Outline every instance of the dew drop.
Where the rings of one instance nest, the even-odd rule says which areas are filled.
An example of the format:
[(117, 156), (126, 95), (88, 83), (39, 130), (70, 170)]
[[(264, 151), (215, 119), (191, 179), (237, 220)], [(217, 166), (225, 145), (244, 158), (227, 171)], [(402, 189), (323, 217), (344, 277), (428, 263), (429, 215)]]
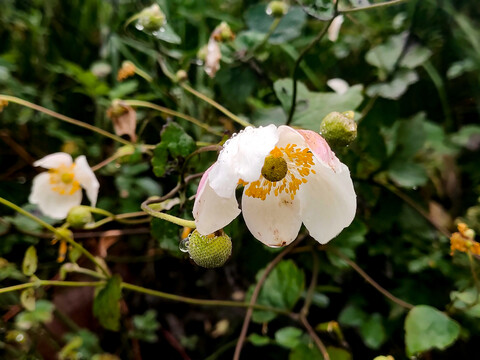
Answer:
[(18, 334), (15, 339), (17, 342), (22, 342), (24, 339), (24, 335), (22, 334)]
[(271, 8), (269, 7), (267, 7), (266, 12), (267, 15), (272, 15), (272, 11), (273, 12)]
[(136, 29), (140, 31), (144, 30), (144, 26), (139, 23), (136, 23), (135, 26)]
[(189, 239), (188, 237), (180, 241), (179, 246), (180, 251), (186, 253), (184, 252), (188, 252), (189, 248)]

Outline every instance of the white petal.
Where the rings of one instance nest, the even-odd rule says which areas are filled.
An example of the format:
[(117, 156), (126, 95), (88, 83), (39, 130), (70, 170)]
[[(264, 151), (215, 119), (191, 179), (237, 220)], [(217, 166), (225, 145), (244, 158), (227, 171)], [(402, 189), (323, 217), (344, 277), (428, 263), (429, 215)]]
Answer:
[(34, 162), (33, 165), (37, 167), (42, 167), (47, 169), (56, 168), (63, 164), (64, 165), (69, 167), (72, 163), (72, 158), (69, 154), (61, 152), (57, 152), (46, 156)]
[(279, 138), (277, 128), (273, 125), (256, 128), (248, 127), (227, 141), (222, 150), (214, 167), (211, 171), (209, 177), (210, 185), (218, 195), (227, 198), (231, 197), (235, 190), (239, 179), (249, 182), (258, 180), (264, 163), (265, 158), (275, 146)]
[(349, 84), (344, 80), (340, 78), (333, 78), (327, 81), (327, 85), (332, 89), (338, 94), (341, 95), (347, 92), (349, 88)]
[(212, 37), (209, 40), (207, 47), (207, 52), (205, 62), (205, 71), (209, 76), (213, 78), (216, 74), (220, 67), (220, 61), (222, 57), (220, 47), (217, 41)]
[(292, 201), (288, 194), (281, 194), (278, 196), (270, 195), (264, 200), (247, 196), (244, 194), (242, 198), (242, 211), (246, 224), (252, 235), (263, 243), (268, 246), (275, 247), (284, 246), (290, 244), (297, 236), (301, 226), (300, 207), (300, 203), (296, 199)]
[(99, 189), (99, 183), (94, 173), (88, 164), (85, 156), (82, 155), (76, 158), (75, 163), (76, 164), (75, 171), (75, 177), (79, 182), (81, 186), (85, 189), (87, 196), (91, 203), (91, 206), (95, 207), (98, 195)]
[(326, 243), (340, 233), (342, 229), (348, 226), (354, 220), (356, 209), (356, 196), (348, 168), (342, 162), (335, 172), (333, 169), (316, 162), (314, 169), (317, 174), (311, 174), (308, 178), (308, 182), (302, 185), (297, 195), (300, 201), (301, 215), (302, 220), (312, 237), (322, 244)]
[(29, 197), (29, 202), (33, 204), (37, 204), (42, 213), (54, 219), (65, 219), (70, 209), (75, 206), (80, 205), (82, 198), (82, 194), (80, 190), (71, 195), (62, 195), (52, 190), (49, 180), (49, 174), (45, 172), (36, 176), (33, 180), (33, 184), (31, 193)]
[(298, 130), (297, 132), (304, 138), (306, 142), (306, 146), (308, 146), (313, 153), (316, 159), (322, 164), (326, 167), (329, 167), (335, 171), (341, 171), (341, 164), (342, 164), (331, 149), (326, 141), (322, 136), (315, 132), (310, 130)]
[(344, 21), (344, 19), (343, 15), (338, 15), (332, 22), (328, 29), (328, 37), (330, 41), (335, 42), (338, 38), (341, 26)]
[(228, 224), (239, 215), (240, 211), (234, 192), (230, 198), (221, 197), (212, 189), (208, 181), (209, 174), (213, 166), (206, 171), (201, 180), (198, 188), (193, 209), (193, 214), (198, 232), (203, 235), (208, 235), (222, 228)]

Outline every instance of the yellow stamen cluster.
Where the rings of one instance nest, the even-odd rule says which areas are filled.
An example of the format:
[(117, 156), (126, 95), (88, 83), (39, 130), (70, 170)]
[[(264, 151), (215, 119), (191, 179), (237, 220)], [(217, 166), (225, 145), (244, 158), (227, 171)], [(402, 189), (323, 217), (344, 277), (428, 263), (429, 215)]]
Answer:
[(57, 168), (49, 169), (50, 178), (49, 181), (51, 185), (51, 189), (56, 192), (62, 195), (73, 195), (77, 191), (81, 189), (79, 182), (75, 178), (75, 171), (74, 173), (75, 164), (68, 166), (62, 164)]
[(474, 240), (474, 234), (473, 230), (469, 229), (467, 225), (461, 222), (458, 226), (458, 232), (453, 233), (450, 239), (451, 243), (451, 256), (457, 251), (474, 254), (475, 255), (480, 255), (480, 243)]
[(129, 61), (123, 61), (122, 66), (119, 70), (117, 74), (117, 79), (118, 81), (122, 81), (134, 75), (136, 70), (136, 67), (133, 63)]
[(287, 168), (286, 174), (278, 181), (269, 181), (263, 174), (262, 168), (262, 174), (258, 180), (250, 183), (240, 180), (239, 184), (246, 186), (245, 195), (263, 200), (272, 192), (276, 196), (284, 192), (290, 194), (291, 199), (293, 200), (298, 190), (303, 183), (307, 183), (307, 176), (316, 172), (311, 168), (314, 164), (313, 155), (311, 151), (307, 148), (299, 148), (294, 144), (289, 144), (283, 148), (275, 147), (266, 159), (266, 164), (271, 163), (273, 158), (281, 158), (286, 162)]

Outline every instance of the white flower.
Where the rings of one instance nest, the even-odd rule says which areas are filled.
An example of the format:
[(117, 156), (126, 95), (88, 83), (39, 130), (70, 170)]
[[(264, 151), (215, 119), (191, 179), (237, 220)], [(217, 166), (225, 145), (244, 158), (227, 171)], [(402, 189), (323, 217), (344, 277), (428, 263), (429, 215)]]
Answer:
[(37, 204), (42, 213), (54, 219), (64, 219), (71, 208), (81, 204), (82, 198), (82, 193), (81, 188), (85, 189), (87, 196), (90, 201), (92, 206), (96, 205), (99, 187), (99, 184), (92, 170), (87, 163), (85, 156), (78, 156), (74, 163), (71, 156), (67, 153), (58, 152), (49, 155), (35, 162), (33, 166), (40, 166), (49, 170), (39, 174), (33, 180), (33, 184), (31, 193), (29, 197), (29, 202), (33, 204)]
[(309, 130), (295, 130), (291, 127), (270, 125), (266, 127), (255, 128), (249, 127), (226, 142), (216, 162), (203, 175), (198, 188), (193, 211), (197, 229), (203, 235), (213, 233), (230, 223), (241, 212), (234, 194), (238, 184), (245, 187), (242, 198), (242, 211), (246, 224), (253, 236), (268, 246), (275, 247), (287, 245), (295, 239), (303, 222), (313, 238), (324, 245), (353, 221), (356, 209), (356, 196), (347, 166), (340, 162), (323, 138), (318, 134)]

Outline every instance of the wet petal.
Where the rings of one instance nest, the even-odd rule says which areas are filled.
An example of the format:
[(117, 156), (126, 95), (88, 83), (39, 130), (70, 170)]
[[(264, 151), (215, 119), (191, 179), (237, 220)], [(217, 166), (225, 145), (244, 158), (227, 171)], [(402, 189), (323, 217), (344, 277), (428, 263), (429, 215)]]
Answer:
[(242, 211), (245, 222), (252, 235), (263, 243), (268, 246), (275, 247), (284, 246), (290, 244), (297, 236), (301, 226), (300, 207), (299, 201), (291, 199), (289, 194), (281, 194), (278, 196), (270, 195), (264, 200), (243, 195), (242, 200)]
[(310, 130), (298, 130), (298, 133), (303, 136), (308, 146), (315, 156), (324, 166), (329, 167), (335, 171), (340, 171), (342, 163), (338, 159), (326, 141), (322, 136), (315, 132)]
[(55, 219), (65, 219), (70, 209), (75, 206), (80, 205), (82, 198), (82, 194), (79, 190), (72, 195), (62, 195), (59, 193), (52, 190), (49, 180), (50, 177), (47, 171), (36, 176), (33, 180), (32, 190), (29, 198), (29, 202), (37, 205), (43, 214)]
[(98, 195), (99, 189), (99, 183), (94, 173), (88, 164), (85, 156), (82, 155), (76, 158), (75, 163), (76, 164), (75, 171), (75, 177), (79, 182), (81, 186), (85, 189), (87, 196), (91, 203), (91, 206), (95, 207)]
[(219, 196), (210, 186), (208, 179), (212, 166), (203, 175), (199, 185), (193, 209), (193, 214), (198, 232), (203, 235), (208, 235), (222, 228), (228, 224), (239, 215), (240, 212), (234, 191), (232, 196), (228, 198)]
[(354, 220), (356, 209), (356, 197), (349, 171), (346, 165), (341, 163), (335, 171), (318, 163), (313, 167), (316, 172), (315, 176), (309, 176), (308, 182), (303, 185), (297, 195), (300, 201), (301, 218), (312, 237), (322, 244), (325, 244), (341, 232), (343, 228), (347, 227)]
[(239, 179), (249, 182), (257, 180), (259, 178), (265, 158), (275, 146), (279, 138), (277, 128), (273, 125), (268, 125), (270, 126), (257, 128), (248, 127), (227, 141), (216, 162), (210, 173), (209, 179), (210, 185), (218, 195), (227, 198), (231, 197), (235, 190)]
[(46, 156), (34, 162), (33, 165), (37, 167), (42, 167), (47, 169), (56, 168), (60, 166), (61, 165), (70, 166), (72, 163), (72, 158), (69, 154), (61, 152), (57, 152)]

